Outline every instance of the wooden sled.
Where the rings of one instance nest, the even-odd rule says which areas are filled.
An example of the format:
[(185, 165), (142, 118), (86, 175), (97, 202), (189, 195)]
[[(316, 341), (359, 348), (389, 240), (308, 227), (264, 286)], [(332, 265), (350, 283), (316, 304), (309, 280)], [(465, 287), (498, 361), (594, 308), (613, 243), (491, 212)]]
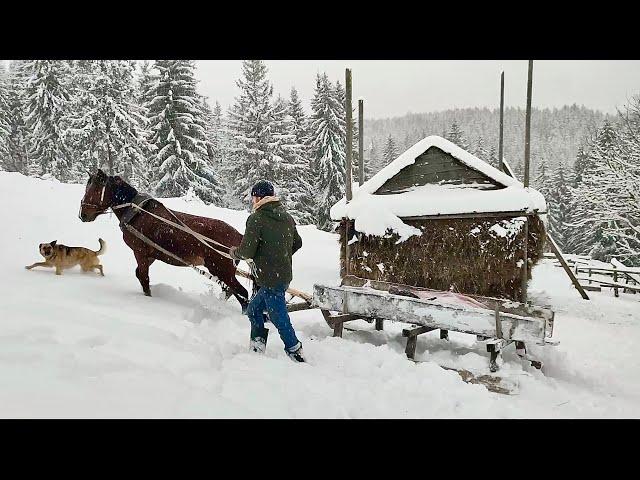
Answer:
[[(518, 355), (536, 368), (542, 368), (542, 362), (526, 353), (526, 343), (541, 345), (558, 345), (556, 341), (552, 340), (554, 313), (551, 309), (502, 299), (472, 295), (459, 296), (466, 302), (463, 306), (442, 301), (444, 292), (418, 287), (364, 279), (353, 276), (344, 276), (340, 286), (314, 285), (312, 306), (320, 308), (327, 323), (334, 331), (334, 336), (342, 337), (344, 323), (359, 319), (375, 322), (377, 330), (383, 330), (384, 320), (413, 324), (416, 328), (403, 330), (403, 334), (407, 339), (406, 354), (409, 359), (414, 360), (418, 335), (439, 329), (441, 339), (448, 340), (448, 331), (454, 331), (476, 335), (479, 340), (484, 342), (490, 355), (489, 370), (494, 373), (498, 370), (497, 357), (505, 347), (514, 342)], [(472, 383), (495, 384), (499, 377), (481, 379), (470, 372), (457, 370), (463, 379)], [(500, 389), (494, 385), (494, 390)]]

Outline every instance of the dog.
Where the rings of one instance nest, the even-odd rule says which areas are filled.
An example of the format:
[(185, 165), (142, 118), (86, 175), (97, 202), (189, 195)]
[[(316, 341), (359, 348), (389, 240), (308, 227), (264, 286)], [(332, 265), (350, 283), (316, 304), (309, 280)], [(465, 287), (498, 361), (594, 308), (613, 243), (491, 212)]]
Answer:
[(56, 275), (61, 275), (64, 269), (72, 268), (79, 264), (83, 272), (88, 272), (94, 269), (99, 270), (100, 274), (104, 276), (103, 268), (98, 257), (106, 252), (106, 242), (99, 238), (100, 247), (98, 251), (93, 251), (84, 247), (71, 247), (60, 244), (57, 244), (57, 240), (49, 243), (41, 243), (39, 246), (39, 253), (46, 259), (45, 262), (37, 262), (24, 268), (29, 270), (38, 266), (52, 268), (56, 268)]

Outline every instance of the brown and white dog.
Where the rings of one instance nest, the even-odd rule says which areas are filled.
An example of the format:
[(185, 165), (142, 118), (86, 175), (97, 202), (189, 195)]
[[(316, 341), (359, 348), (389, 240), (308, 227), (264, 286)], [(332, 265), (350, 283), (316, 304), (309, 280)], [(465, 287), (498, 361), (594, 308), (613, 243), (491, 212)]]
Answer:
[(56, 275), (61, 275), (64, 269), (72, 268), (77, 265), (81, 265), (82, 271), (87, 272), (95, 269), (99, 270), (101, 275), (104, 276), (103, 269), (98, 256), (104, 254), (106, 250), (106, 242), (99, 238), (100, 248), (97, 252), (84, 247), (69, 247), (61, 244), (57, 244), (57, 240), (49, 243), (43, 243), (39, 245), (40, 254), (45, 258), (45, 262), (37, 262), (24, 268), (29, 270), (38, 266), (52, 268), (56, 268)]

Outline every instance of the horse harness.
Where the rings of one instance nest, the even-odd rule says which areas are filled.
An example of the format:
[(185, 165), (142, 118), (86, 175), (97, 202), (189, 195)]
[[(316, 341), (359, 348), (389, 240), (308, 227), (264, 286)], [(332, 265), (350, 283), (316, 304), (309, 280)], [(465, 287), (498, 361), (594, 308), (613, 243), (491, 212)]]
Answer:
[[(192, 268), (197, 272), (213, 281), (219, 280), (216, 277), (192, 264), (188, 262), (154, 242), (142, 233), (133, 227), (130, 223), (139, 213), (143, 212), (161, 221), (193, 236), (207, 247), (222, 256), (229, 259), (234, 260), (228, 253), (221, 251), (210, 245), (210, 243), (229, 250), (229, 247), (218, 242), (195, 231), (189, 227), (167, 208), (166, 209), (179, 224), (151, 212), (143, 208), (145, 204), (154, 198), (147, 194), (142, 194), (138, 193), (130, 202), (111, 207), (112, 210), (128, 208), (123, 214), (119, 225), (122, 231), (127, 231), (148, 245), (181, 263)], [(245, 259), (251, 269), (251, 275), (236, 268), (237, 273), (246, 278), (253, 280), (251, 277), (255, 277), (255, 265), (251, 259)]]

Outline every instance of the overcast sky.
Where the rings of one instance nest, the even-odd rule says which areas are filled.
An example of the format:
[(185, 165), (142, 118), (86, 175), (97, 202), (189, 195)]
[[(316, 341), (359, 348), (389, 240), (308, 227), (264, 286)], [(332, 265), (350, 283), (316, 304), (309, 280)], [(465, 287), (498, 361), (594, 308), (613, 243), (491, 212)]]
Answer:
[[(365, 99), (365, 117), (380, 118), (404, 115), (408, 112), (427, 112), (459, 107), (499, 107), (500, 71), (505, 71), (505, 106), (526, 106), (527, 61), (499, 61), (479, 60), (431, 61), (427, 60), (405, 61), (383, 60), (376, 61), (314, 60), (270, 61), (266, 62), (275, 93), (288, 97), (291, 86), (296, 87), (304, 103), (305, 111), (309, 112), (317, 72), (326, 72), (333, 81), (338, 80), (344, 85), (344, 68), (352, 68), (354, 103), (359, 96)], [(558, 107), (574, 103), (614, 114), (616, 106), (622, 106), (631, 95), (640, 94), (640, 61), (571, 61), (554, 60), (550, 61), (534, 61), (532, 106), (537, 107)], [(200, 92), (208, 97), (211, 103), (220, 102), (225, 112), (239, 92), (235, 82), (241, 74), (241, 61), (196, 61)]]

